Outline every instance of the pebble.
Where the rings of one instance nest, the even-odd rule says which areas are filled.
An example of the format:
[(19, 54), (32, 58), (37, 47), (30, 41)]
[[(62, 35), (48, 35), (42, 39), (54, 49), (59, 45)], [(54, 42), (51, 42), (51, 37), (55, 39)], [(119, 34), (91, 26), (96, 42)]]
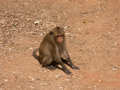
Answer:
[(8, 79), (4, 79), (5, 82), (8, 82)]
[(99, 83), (103, 82), (101, 81), (103, 80), (98, 80)]
[(34, 77), (28, 76), (29, 80), (30, 78), (32, 82), (33, 81), (36, 79), (32, 78)]
[(119, 68), (120, 67), (114, 66), (112, 68), (113, 71), (117, 71)]
[(41, 22), (38, 20), (37, 20), (33, 22), (35, 23), (33, 24), (37, 25)]
[(40, 36), (43, 36), (44, 34), (45, 33), (40, 33)]
[(59, 90), (64, 90), (64, 88), (63, 87), (59, 87)]
[(69, 26), (64, 26), (64, 29), (67, 29), (68, 27)]
[(33, 50), (33, 48), (31, 47), (28, 49)]
[(92, 86), (94, 87), (94, 90), (96, 90), (97, 85), (96, 87), (96, 85)]
[(54, 77), (59, 78), (62, 76), (59, 74)]

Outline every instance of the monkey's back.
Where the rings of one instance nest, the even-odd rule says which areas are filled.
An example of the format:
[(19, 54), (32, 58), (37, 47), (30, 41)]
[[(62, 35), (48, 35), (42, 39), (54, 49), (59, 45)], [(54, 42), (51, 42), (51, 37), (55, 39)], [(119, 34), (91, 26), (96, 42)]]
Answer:
[(41, 59), (41, 60), (46, 56), (51, 56), (49, 57), (53, 56), (53, 54), (55, 50), (54, 45), (53, 45), (51, 37), (47, 34), (43, 39), (43, 40), (40, 45), (39, 51), (39, 55)]

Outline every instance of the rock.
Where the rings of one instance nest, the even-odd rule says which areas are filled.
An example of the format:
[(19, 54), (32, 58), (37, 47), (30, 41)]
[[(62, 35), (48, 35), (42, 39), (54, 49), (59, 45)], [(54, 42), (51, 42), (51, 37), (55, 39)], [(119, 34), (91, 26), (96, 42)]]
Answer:
[(71, 80), (67, 78), (66, 81), (70, 81)]
[(33, 48), (31, 47), (28, 49), (33, 50)]
[(33, 22), (35, 23), (33, 24), (38, 25), (41, 21), (40, 20), (37, 20)]
[(99, 83), (103, 82), (101, 81), (103, 80), (98, 80)]
[(113, 66), (112, 69), (114, 71), (118, 71), (116, 70), (120, 69), (119, 67), (115, 66)]
[(59, 74), (58, 74), (54, 77), (59, 78), (62, 76)]
[(33, 78), (34, 77), (29, 76), (27, 77), (32, 81), (36, 80)]
[(98, 86), (95, 85), (93, 86), (95, 90), (96, 90), (96, 87)]
[(64, 90), (64, 87), (60, 86), (59, 89), (60, 90)]
[(8, 79), (4, 79), (5, 82), (8, 82)]
[(70, 26), (65, 26), (64, 29), (66, 30), (70, 28)]

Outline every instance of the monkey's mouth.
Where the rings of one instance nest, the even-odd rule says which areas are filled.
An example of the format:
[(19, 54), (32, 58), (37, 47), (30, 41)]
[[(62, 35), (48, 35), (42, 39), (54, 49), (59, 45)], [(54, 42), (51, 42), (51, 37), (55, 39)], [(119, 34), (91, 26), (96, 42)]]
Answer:
[(63, 38), (64, 37), (60, 36), (58, 38), (57, 36), (57, 40), (59, 43), (63, 42)]

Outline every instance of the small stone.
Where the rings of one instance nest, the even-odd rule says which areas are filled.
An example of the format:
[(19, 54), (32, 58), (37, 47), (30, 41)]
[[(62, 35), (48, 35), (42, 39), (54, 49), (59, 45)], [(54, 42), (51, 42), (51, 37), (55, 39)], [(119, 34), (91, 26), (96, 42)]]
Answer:
[(54, 77), (59, 78), (62, 76), (59, 74)]
[(69, 26), (65, 26), (64, 29), (66, 30), (71, 27)]
[(5, 82), (8, 82), (8, 79), (4, 79)]
[(28, 49), (33, 50), (33, 48), (31, 47)]
[(64, 88), (63, 87), (59, 87), (59, 90), (64, 90)]
[(116, 46), (119, 44), (116, 42), (113, 44)]
[(117, 67), (113, 66), (112, 69), (113, 71), (117, 71), (119, 69)]
[(101, 83), (102, 81), (103, 80), (99, 80), (97, 81)]
[(108, 34), (111, 34), (111, 32), (108, 32)]
[(120, 69), (120, 66), (118, 65), (116, 65), (112, 67), (112, 70), (116, 70)]
[(69, 35), (71, 34), (67, 32), (64, 34)]
[(13, 50), (11, 49), (13, 48), (9, 48), (9, 51)]
[(36, 25), (37, 25), (41, 22), (38, 20), (37, 20), (33, 23)]
[(29, 21), (33, 20), (30, 18), (25, 19), (28, 21)]
[(16, 74), (16, 72), (11, 72), (14, 74)]
[(79, 28), (78, 27), (78, 31), (81, 31), (83, 29)]
[(66, 81), (70, 81), (70, 79), (66, 79)]
[(32, 82), (33, 81), (36, 79), (32, 78), (34, 77), (28, 76), (29, 80), (30, 78)]
[(0, 41), (0, 45), (1, 44), (4, 42)]
[(96, 89), (97, 86), (96, 85), (92, 86)]
[(43, 36), (45, 34), (41, 33), (40, 32), (40, 36)]

